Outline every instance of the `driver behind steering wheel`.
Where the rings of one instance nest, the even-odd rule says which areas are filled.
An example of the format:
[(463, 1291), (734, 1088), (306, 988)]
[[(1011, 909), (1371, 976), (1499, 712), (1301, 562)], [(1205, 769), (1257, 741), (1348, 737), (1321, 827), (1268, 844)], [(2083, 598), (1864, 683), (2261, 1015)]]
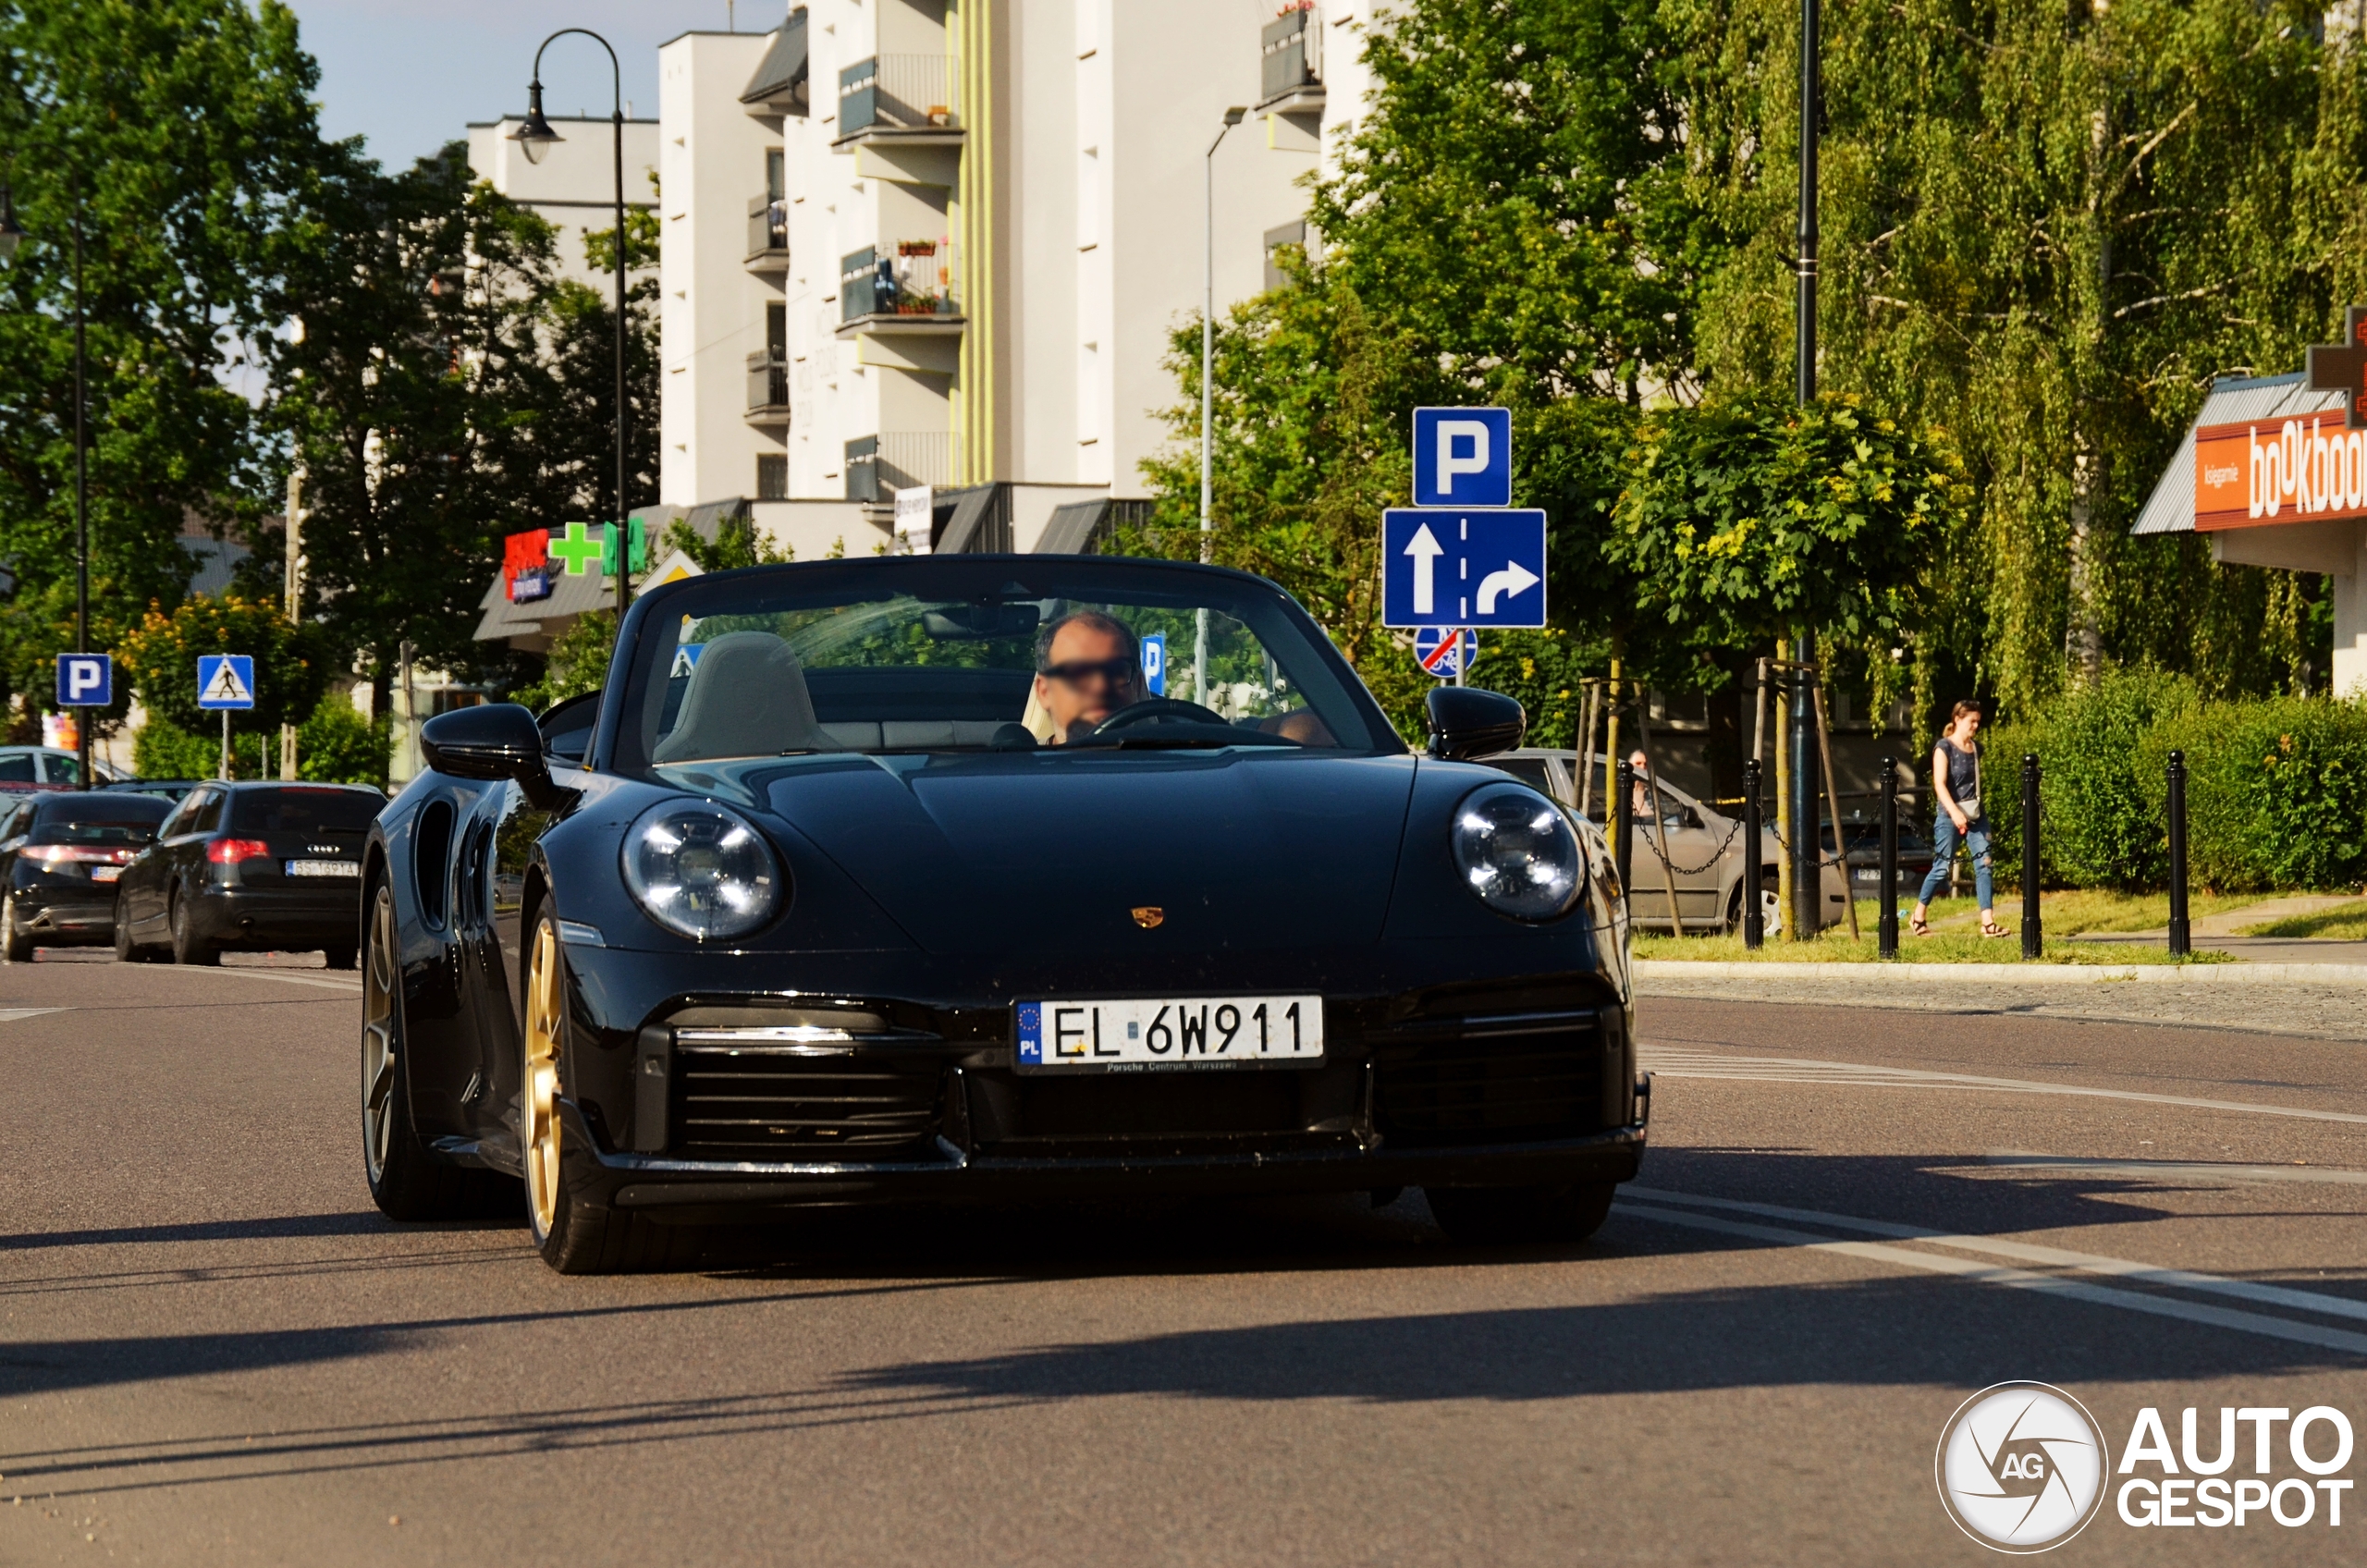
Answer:
[(1049, 733), (1038, 730), (1038, 741), (1050, 746), (1083, 739), (1115, 713), (1146, 699), (1139, 643), (1130, 627), (1099, 610), (1079, 610), (1052, 620), (1038, 631), (1035, 654), (1036, 671), (1029, 719), (1040, 712), (1048, 722)]

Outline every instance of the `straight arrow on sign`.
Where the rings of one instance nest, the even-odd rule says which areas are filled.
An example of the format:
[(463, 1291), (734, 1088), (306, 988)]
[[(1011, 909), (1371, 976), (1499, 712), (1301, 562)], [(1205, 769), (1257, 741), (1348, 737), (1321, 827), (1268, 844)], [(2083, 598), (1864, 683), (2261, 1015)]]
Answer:
[(1414, 560), (1413, 606), (1416, 614), (1426, 615), (1435, 613), (1435, 565), (1437, 558), (1445, 553), (1427, 524), (1418, 529), (1407, 545), (1404, 553)]

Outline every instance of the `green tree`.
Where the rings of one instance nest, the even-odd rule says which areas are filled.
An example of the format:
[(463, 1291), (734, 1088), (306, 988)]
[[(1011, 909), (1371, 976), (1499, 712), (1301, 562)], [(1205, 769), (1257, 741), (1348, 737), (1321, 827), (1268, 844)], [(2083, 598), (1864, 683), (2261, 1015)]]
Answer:
[(155, 608), (118, 644), (118, 655), (140, 700), (152, 717), (195, 735), (219, 730), (220, 714), (200, 708), (196, 662), (201, 655), (224, 653), (249, 655), (254, 659), (254, 707), (231, 711), (232, 734), (276, 736), (282, 723), (301, 723), (319, 700), (330, 669), (324, 633), (313, 624), (290, 622), (278, 607), (233, 595), (189, 599), (169, 614)]
[(376, 711), (383, 711), (407, 642), (414, 660), (467, 673), (483, 655), (472, 636), (501, 533), (555, 520), (550, 482), (589, 467), (580, 450), (553, 453), (537, 425), (556, 399), (540, 330), (551, 270), (551, 226), (472, 180), (458, 142), (398, 175), (387, 176), (347, 148), (323, 189), (318, 232), (284, 295), (300, 329), (275, 345), (271, 415), (306, 472), (306, 606), (372, 685)]
[(94, 643), (104, 647), (154, 600), (170, 606), (183, 595), (192, 561), (178, 542), (186, 516), (241, 526), (258, 515), (260, 448), (250, 406), (218, 374), (276, 326), (276, 285), (300, 254), (318, 177), (317, 68), (299, 45), (295, 17), (280, 0), (91, 0), (0, 5), (0, 153), (28, 239), (0, 276), (0, 552), (18, 580), (15, 597), (0, 613), (0, 691), (48, 705), (48, 660), (72, 643), (76, 546), (73, 524), (73, 232), (83, 233), (82, 299), (88, 322), (90, 519)]
[(1919, 622), (1923, 573), (1933, 550), (1971, 499), (1955, 451), (1933, 434), (1910, 432), (1835, 395), (1804, 410), (1771, 394), (1754, 394), (1652, 415), (1643, 424), (1607, 550), (1640, 583), (1640, 605), (1683, 634), (1709, 645), (1741, 648), (1785, 633), (1816, 632), (1853, 644), (1886, 645)]
[[(2132, 0), (2048, 7), (1993, 0), (1903, 0), (1827, 11), (1821, 362), (1827, 386), (1879, 393), (1907, 423), (1937, 423), (1956, 434), (1978, 493), (1966, 524), (1934, 551), (1927, 575), (1945, 585), (1924, 642), (1954, 680), (1978, 680), (2026, 712), (2070, 675), (2085, 683), (2115, 658), (2194, 671), (2207, 691), (2260, 690), (2293, 676), (2304, 614), (2288, 581), (2211, 563), (2201, 540), (2128, 538), (2128, 530), (2214, 376), (2294, 369), (2305, 342), (2327, 337), (2367, 266), (2354, 174), (2367, 150), (2357, 39), (2294, 0)], [(1797, 9), (1785, 0), (1668, 0), (1695, 199), (1709, 227), (1744, 240), (1704, 287), (1698, 353), (1706, 378), (1734, 387), (1788, 386), (1793, 350), (1788, 274), (1797, 192)]]

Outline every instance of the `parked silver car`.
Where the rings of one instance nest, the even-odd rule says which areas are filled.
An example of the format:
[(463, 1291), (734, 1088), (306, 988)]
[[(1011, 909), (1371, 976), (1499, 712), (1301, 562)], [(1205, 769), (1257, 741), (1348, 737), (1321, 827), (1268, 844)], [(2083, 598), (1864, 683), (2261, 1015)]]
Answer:
[[(1677, 917), (1686, 932), (1740, 931), (1744, 864), (1740, 815), (1727, 815), (1662, 780), (1659, 786), (1660, 823), (1650, 820), (1649, 799), (1637, 815), (1628, 908), (1632, 924), (1642, 929), (1670, 930), (1667, 868), (1674, 873)], [(1576, 810), (1579, 805), (1576, 751), (1527, 748), (1487, 760)], [(1781, 844), (1772, 823), (1761, 829), (1761, 904), (1769, 934), (1779, 932), (1785, 917), (1776, 895)], [(1846, 886), (1840, 867), (1828, 864), (1821, 868), (1821, 929), (1846, 919)], [(1599, 821), (1603, 815), (1600, 782), (1603, 759), (1598, 753), (1593, 763), (1597, 786), (1589, 815)]]

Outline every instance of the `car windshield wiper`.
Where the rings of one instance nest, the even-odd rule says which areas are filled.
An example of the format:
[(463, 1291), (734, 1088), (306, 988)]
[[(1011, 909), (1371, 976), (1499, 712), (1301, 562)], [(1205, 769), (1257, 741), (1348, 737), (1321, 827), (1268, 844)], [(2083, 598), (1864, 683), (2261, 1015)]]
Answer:
[(1124, 733), (1105, 737), (1090, 736), (1075, 740), (1056, 750), (1102, 749), (1222, 749), (1238, 746), (1260, 746), (1294, 749), (1300, 744), (1286, 738), (1257, 732), (1230, 735), (1196, 734), (1162, 734), (1147, 731), (1139, 733)]

